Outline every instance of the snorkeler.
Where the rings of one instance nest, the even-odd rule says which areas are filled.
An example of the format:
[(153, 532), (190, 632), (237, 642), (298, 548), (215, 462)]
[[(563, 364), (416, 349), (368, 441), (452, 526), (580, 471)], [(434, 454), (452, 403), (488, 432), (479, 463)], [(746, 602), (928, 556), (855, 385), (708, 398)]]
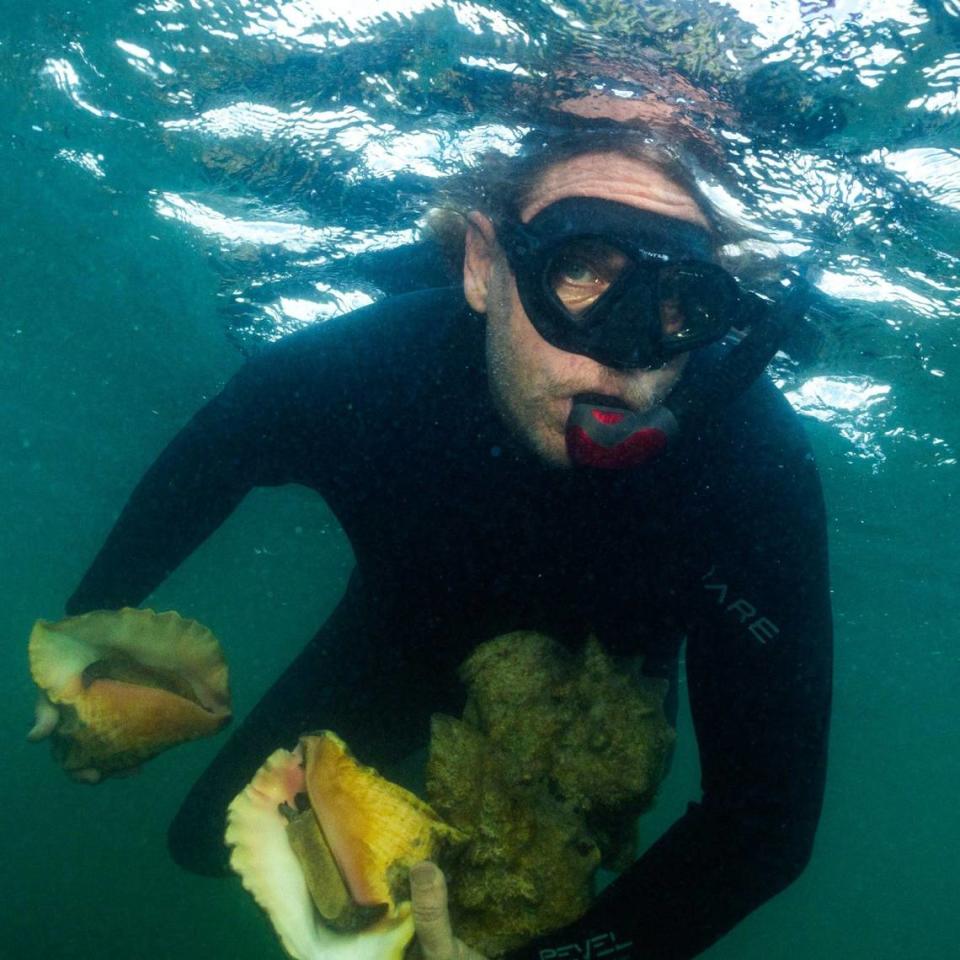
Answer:
[[(192, 420), (149, 469), (67, 607), (70, 613), (138, 604), (225, 519), (253, 487), (297, 483), (317, 491), (333, 509), (353, 545), (357, 565), (337, 610), (231, 737), (188, 796), (170, 829), (172, 856), (187, 869), (214, 876), (228, 873), (222, 821), (227, 804), (272, 749), (315, 727), (334, 728), (366, 761), (386, 772), (427, 740), (430, 714), (460, 710), (456, 668), (479, 640), (519, 629), (535, 629), (574, 645), (592, 632), (615, 654), (643, 654), (645, 672), (676, 682), (682, 643), (702, 770), (702, 797), (570, 927), (536, 941), (515, 955), (550, 960), (584, 955), (683, 959), (696, 955), (799, 875), (808, 861), (820, 812), (826, 767), (832, 640), (824, 512), (816, 468), (797, 416), (762, 371), (777, 347), (784, 312), (746, 292), (718, 263), (719, 221), (674, 153), (642, 134), (588, 127), (533, 141), (519, 157), (503, 161), (464, 220), (462, 285), (396, 296), (285, 338), (248, 363)], [(447, 960), (457, 952), (436, 871), (425, 867), (414, 875), (414, 906), (428, 960)], [(746, 333), (734, 347), (727, 336), (734, 327)]]

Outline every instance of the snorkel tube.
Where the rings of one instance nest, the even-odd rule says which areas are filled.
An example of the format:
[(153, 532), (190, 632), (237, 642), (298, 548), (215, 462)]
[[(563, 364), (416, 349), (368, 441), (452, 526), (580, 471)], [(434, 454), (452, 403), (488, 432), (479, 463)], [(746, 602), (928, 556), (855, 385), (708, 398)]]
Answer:
[(811, 287), (805, 279), (797, 277), (778, 302), (768, 302), (752, 292), (743, 297), (742, 307), (748, 332), (710, 373), (709, 383), (698, 382), (684, 376), (663, 403), (646, 412), (634, 412), (586, 395), (574, 402), (566, 427), (566, 443), (569, 456), (575, 465), (614, 470), (646, 464), (660, 456), (675, 445), (678, 437), (700, 428), (746, 390), (762, 373), (779, 348), (789, 328), (802, 321), (811, 300)]

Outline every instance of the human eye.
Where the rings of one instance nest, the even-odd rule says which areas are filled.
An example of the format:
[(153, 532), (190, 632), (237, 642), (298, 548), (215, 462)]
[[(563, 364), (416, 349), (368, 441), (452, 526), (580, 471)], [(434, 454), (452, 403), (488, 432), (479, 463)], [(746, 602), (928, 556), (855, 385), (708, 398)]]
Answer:
[(565, 256), (559, 260), (554, 273), (556, 285), (563, 286), (591, 288), (604, 283), (603, 271), (596, 264), (592, 263), (585, 258), (572, 256)]
[(578, 244), (561, 253), (555, 260), (550, 273), (550, 284), (558, 298), (571, 313), (585, 312), (610, 286), (624, 266), (625, 258), (620, 251), (598, 244)]

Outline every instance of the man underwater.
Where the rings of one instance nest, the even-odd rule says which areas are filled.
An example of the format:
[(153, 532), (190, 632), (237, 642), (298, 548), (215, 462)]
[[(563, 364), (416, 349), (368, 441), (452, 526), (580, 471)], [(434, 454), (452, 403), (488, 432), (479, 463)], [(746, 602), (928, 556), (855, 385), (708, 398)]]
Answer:
[[(237, 729), (185, 800), (170, 829), (170, 851), (184, 868), (213, 876), (227, 873), (227, 852), (221, 841), (226, 806), (273, 748), (319, 726), (337, 731), (366, 762), (385, 771), (428, 740), (430, 714), (459, 712), (458, 667), (478, 641), (514, 630), (538, 630), (575, 645), (592, 632), (613, 653), (644, 655), (645, 672), (675, 681), (682, 642), (702, 772), (702, 798), (602, 894), (579, 922), (517, 951), (525, 957), (585, 956), (592, 942), (620, 958), (692, 958), (799, 875), (809, 859), (823, 796), (829, 715), (832, 636), (824, 512), (816, 468), (797, 416), (761, 371), (778, 346), (777, 312), (743, 290), (718, 263), (718, 220), (672, 151), (637, 133), (590, 128), (540, 140), (511, 162), (466, 217), (462, 285), (395, 296), (285, 338), (249, 362), (187, 425), (149, 469), (67, 607), (69, 614), (138, 604), (258, 486), (300, 483), (323, 495), (351, 541), (357, 563), (344, 597), (329, 620)], [(418, 929), (428, 960), (448, 960), (460, 951), (445, 920), (442, 878), (426, 866), (412, 876)], [(726, 338), (733, 327), (749, 331), (734, 347)]]

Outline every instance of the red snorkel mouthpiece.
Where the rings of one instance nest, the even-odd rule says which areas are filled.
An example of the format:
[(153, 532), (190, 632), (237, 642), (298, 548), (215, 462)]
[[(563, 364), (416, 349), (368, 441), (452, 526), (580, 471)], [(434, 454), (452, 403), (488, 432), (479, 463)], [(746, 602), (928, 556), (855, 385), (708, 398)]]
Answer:
[(669, 410), (661, 406), (644, 413), (633, 412), (625, 408), (583, 399), (574, 402), (566, 427), (566, 443), (569, 456), (575, 465), (614, 470), (641, 465), (655, 459), (666, 450), (672, 437), (680, 430), (677, 420)]

